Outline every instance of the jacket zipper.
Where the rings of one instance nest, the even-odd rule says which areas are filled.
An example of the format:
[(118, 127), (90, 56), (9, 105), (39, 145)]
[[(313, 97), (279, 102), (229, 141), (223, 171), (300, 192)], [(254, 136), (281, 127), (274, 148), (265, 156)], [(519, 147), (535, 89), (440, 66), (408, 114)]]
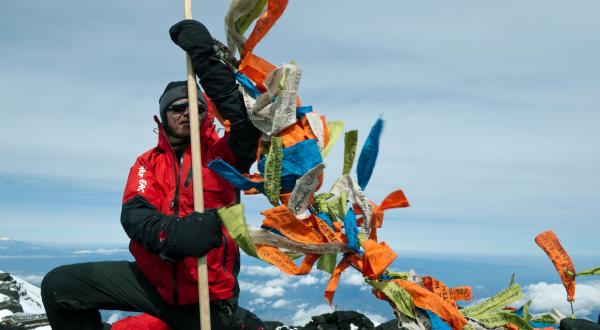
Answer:
[(222, 234), (222, 239), (224, 243), (224, 249), (223, 260), (222, 264), (225, 272), (227, 271), (226, 264), (227, 260), (228, 246), (228, 241), (226, 235)]
[[(173, 150), (173, 154), (176, 161), (174, 164), (174, 171), (176, 179), (176, 188), (174, 196), (172, 203), (174, 214), (177, 219), (176, 221), (179, 221), (179, 191), (181, 166), (177, 167), (177, 162), (179, 161)], [(177, 262), (174, 260), (172, 269), (173, 277), (172, 279), (173, 283), (173, 297), (174, 305), (177, 306), (178, 304), (178, 293), (177, 270)]]

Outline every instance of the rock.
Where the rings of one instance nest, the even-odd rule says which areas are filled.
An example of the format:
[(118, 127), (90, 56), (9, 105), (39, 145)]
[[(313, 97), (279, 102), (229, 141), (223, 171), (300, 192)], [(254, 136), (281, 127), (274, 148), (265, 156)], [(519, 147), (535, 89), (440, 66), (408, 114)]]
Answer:
[(2, 272), (0, 272), (0, 282), (8, 281), (12, 281), (13, 280), (12, 276), (8, 273)]
[(360, 313), (353, 311), (335, 311), (335, 312), (312, 317), (312, 320), (305, 326), (301, 329), (310, 330), (334, 330), (375, 329), (374, 324), (367, 317)]
[(560, 321), (560, 330), (600, 330), (600, 325), (591, 321), (582, 319), (575, 319), (565, 318)]

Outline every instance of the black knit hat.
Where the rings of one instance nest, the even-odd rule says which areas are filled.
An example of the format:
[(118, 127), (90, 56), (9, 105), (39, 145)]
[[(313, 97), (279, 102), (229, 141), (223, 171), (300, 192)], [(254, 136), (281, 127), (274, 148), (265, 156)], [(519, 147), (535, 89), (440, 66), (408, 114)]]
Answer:
[[(181, 99), (188, 99), (187, 81), (175, 81), (169, 83), (166, 87), (163, 93), (159, 99), (159, 108), (160, 118), (163, 125), (168, 133), (170, 133), (166, 116), (166, 112), (169, 106), (174, 102)], [(199, 107), (207, 108), (206, 101), (203, 94), (199, 88), (196, 84), (197, 89), (197, 93), (198, 103)]]

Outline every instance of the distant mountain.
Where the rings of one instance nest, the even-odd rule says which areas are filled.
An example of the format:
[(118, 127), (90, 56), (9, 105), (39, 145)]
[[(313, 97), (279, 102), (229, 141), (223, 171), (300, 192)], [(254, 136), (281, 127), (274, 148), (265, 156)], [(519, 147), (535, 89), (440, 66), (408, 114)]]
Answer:
[(0, 257), (34, 256), (54, 256), (63, 254), (68, 253), (69, 249), (64, 247), (57, 246), (45, 245), (14, 240), (9, 238), (0, 238)]
[(102, 256), (113, 255), (129, 255), (128, 249), (125, 245), (121, 246), (117, 246), (113, 244), (92, 244), (84, 246), (80, 244), (35, 243), (15, 240), (8, 238), (0, 238), (0, 258), (29, 257), (45, 257), (68, 256), (81, 256), (98, 255)]

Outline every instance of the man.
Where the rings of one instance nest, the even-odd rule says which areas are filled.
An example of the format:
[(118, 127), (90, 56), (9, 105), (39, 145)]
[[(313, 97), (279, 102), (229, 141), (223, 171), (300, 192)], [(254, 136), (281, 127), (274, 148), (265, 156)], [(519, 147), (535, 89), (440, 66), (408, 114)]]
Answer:
[(216, 58), (210, 33), (200, 22), (186, 19), (170, 28), (171, 39), (189, 54), (203, 89), (214, 104), (219, 115), (230, 123), (230, 131), (219, 139), (212, 119), (216, 114), (210, 102), (198, 90), (204, 199), (205, 213), (194, 212), (192, 185), (189, 111), (186, 82), (170, 82), (159, 100), (160, 117), (158, 145), (140, 156), (131, 169), (123, 198), (121, 222), (130, 239), (130, 250), (136, 262), (115, 261), (78, 264), (58, 267), (47, 274), (42, 283), (42, 297), (52, 329), (102, 329), (99, 309), (114, 309), (143, 312), (157, 317), (174, 329), (199, 329), (199, 320), (196, 263), (198, 257), (207, 256), (212, 329), (234, 329), (234, 314), (237, 310), (239, 258), (239, 250), (221, 223), (215, 210), (236, 202), (236, 191), (230, 184), (206, 167), (212, 159), (221, 158), (243, 172), (247, 172), (254, 159), (260, 133), (248, 120), (243, 100), (232, 72)]

